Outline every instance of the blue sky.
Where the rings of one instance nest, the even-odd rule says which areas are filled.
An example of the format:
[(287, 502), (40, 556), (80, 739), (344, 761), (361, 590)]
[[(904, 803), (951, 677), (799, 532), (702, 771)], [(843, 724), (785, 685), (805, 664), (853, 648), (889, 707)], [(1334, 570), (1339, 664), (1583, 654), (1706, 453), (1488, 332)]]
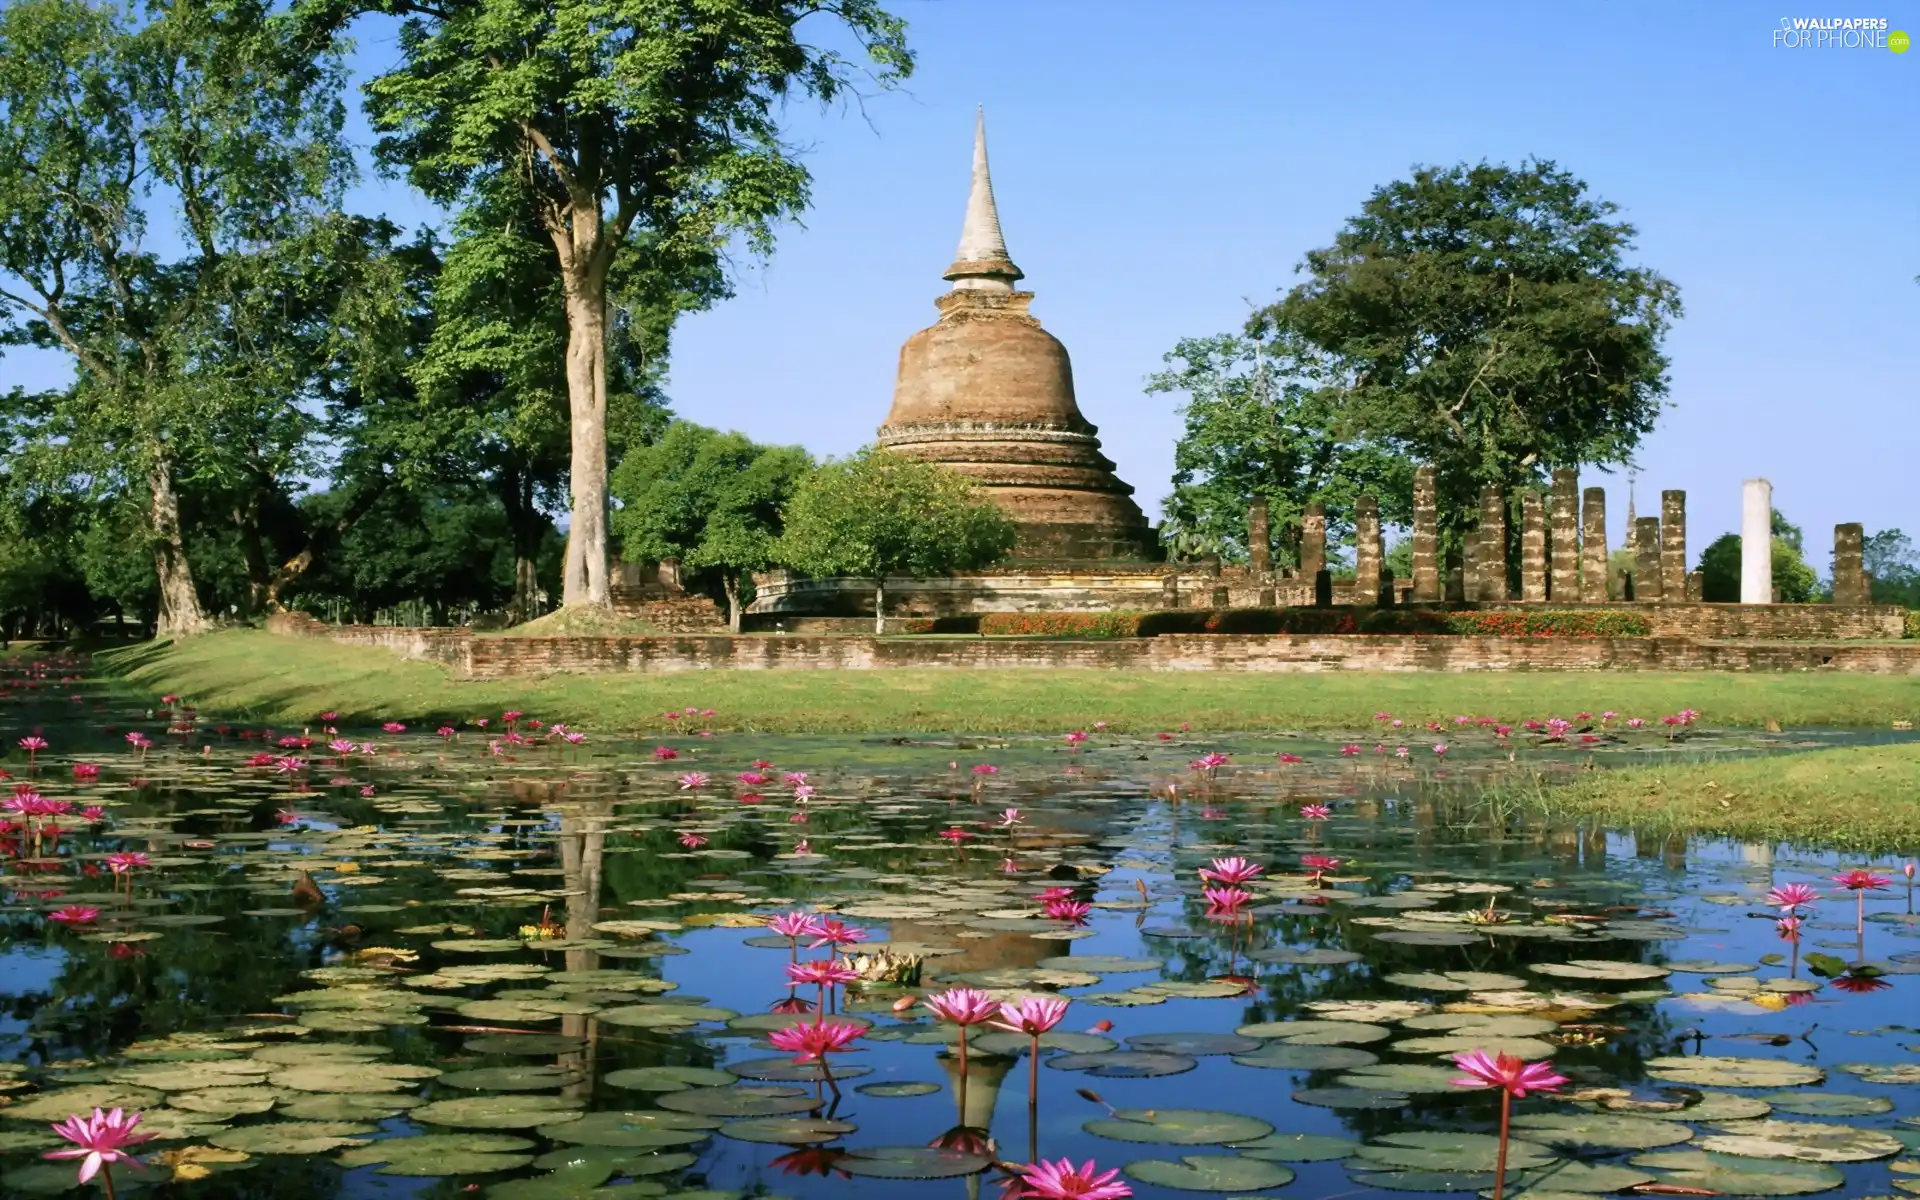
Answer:
[[(675, 344), (671, 394), (681, 416), (829, 455), (867, 442), (889, 407), (899, 343), (931, 320), (963, 211), (974, 106), (985, 104), (995, 180), (1008, 246), (1037, 296), (1032, 312), (1072, 351), (1080, 404), (1152, 517), (1166, 491), (1179, 424), (1174, 397), (1145, 395), (1141, 384), (1179, 337), (1225, 331), (1290, 283), (1304, 251), (1323, 244), (1374, 188), (1418, 164), (1551, 157), (1619, 206), (1640, 231), (1637, 259), (1679, 283), (1688, 313), (1671, 335), (1672, 405), (1641, 452), (1640, 513), (1655, 513), (1660, 488), (1688, 490), (1692, 554), (1737, 523), (1741, 479), (1770, 477), (1780, 509), (1808, 529), (1809, 557), (1825, 573), (1834, 522), (1920, 531), (1920, 397), (1914, 352), (1920, 341), (1920, 174), (1911, 145), (1920, 104), (1920, 52), (1773, 47), (1782, 15), (1879, 17), (1920, 34), (1920, 0), (1803, 9), (1730, 3), (1278, 3), (1247, 0), (894, 0), (920, 61), (906, 87), (833, 112), (796, 104), (787, 122), (815, 177), (814, 206), (765, 264), (743, 264), (736, 298), (687, 320)], [(401, 183), (368, 180), (355, 203), (410, 223), (432, 215)], [(356, 62), (363, 74), (393, 62), (391, 30), (363, 27)], [(1592, 475), (1608, 488), (1615, 544), (1624, 519), (1626, 478)]]

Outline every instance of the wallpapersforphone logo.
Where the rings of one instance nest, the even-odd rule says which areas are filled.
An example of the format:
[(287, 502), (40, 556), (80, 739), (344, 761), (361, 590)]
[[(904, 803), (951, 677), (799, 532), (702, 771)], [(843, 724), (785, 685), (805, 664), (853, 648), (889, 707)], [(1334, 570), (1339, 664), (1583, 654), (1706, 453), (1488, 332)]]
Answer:
[(1772, 45), (1777, 48), (1804, 49), (1889, 50), (1896, 54), (1905, 53), (1911, 45), (1910, 36), (1904, 31), (1891, 29), (1888, 18), (1840, 17), (1781, 17), (1777, 28), (1772, 31)]

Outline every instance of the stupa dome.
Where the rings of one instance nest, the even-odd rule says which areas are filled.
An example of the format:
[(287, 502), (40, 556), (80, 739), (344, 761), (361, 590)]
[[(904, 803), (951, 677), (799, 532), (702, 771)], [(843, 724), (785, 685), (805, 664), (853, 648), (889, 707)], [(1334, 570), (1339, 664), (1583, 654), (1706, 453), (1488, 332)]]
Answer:
[(1028, 312), (1034, 293), (1013, 289), (1023, 275), (1006, 250), (991, 185), (982, 116), (977, 118), (970, 194), (958, 253), (944, 275), (954, 286), (936, 301), (940, 320), (910, 337), (902, 348), (892, 409), (876, 440), (897, 453), (941, 463), (976, 480), (1021, 528), (1016, 557), (1061, 562), (1155, 558), (1156, 541), (1128, 486), (1114, 475), (1114, 464), (1101, 453), (1097, 432), (1077, 407), (1068, 350)]

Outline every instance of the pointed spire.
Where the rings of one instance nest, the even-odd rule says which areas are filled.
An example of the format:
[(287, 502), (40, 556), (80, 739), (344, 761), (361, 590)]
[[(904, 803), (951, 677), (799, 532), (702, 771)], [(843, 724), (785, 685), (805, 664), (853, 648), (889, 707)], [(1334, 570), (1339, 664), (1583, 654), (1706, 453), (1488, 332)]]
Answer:
[(1024, 275), (1010, 259), (1001, 229), (989, 171), (983, 106), (977, 113), (969, 197), (956, 259), (942, 277), (954, 281), (955, 289), (1011, 291), (1014, 282)]

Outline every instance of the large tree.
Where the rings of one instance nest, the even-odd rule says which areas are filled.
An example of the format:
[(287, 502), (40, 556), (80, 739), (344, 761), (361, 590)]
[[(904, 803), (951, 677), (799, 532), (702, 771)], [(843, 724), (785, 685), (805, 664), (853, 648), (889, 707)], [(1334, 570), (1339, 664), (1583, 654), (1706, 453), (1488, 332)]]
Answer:
[[(253, 0), (154, 0), (135, 13), (82, 0), (19, 0), (0, 11), (0, 302), (13, 339), (65, 351), (74, 365), (74, 384), (57, 395), (35, 430), (48, 453), (36, 461), (62, 485), (141, 498), (156, 581), (159, 635), (194, 633), (206, 625), (186, 551), (180, 492), (188, 477), (221, 484), (244, 472), (248, 455), (287, 470), (284, 431), (305, 421), (289, 379), (301, 370), (286, 340), (286, 284), (316, 262), (316, 232), (329, 218), (351, 165), (340, 135), (341, 57), (334, 41), (303, 31)], [(178, 254), (158, 253), (150, 227), (173, 216)], [(264, 438), (235, 437), (242, 429), (271, 433)]]
[(383, 159), (399, 164), (430, 197), (451, 203), (509, 176), (530, 188), (560, 276), (567, 325), (566, 388), (569, 404), (571, 514), (562, 598), (567, 605), (608, 605), (608, 335), (618, 316), (609, 305), (609, 281), (623, 248), (641, 254), (640, 269), (667, 281), (701, 277), (712, 253), (737, 238), (764, 252), (779, 221), (805, 207), (810, 177), (780, 140), (776, 108), (796, 91), (831, 100), (853, 82), (855, 67), (843, 52), (802, 38), (808, 17), (828, 20), (823, 36), (850, 38), (871, 63), (870, 77), (886, 83), (909, 72), (903, 23), (868, 0), (310, 0), (306, 11), (328, 25), (364, 6), (401, 15), (404, 65), (370, 83), (368, 93)]
[(849, 576), (874, 580), (875, 633), (885, 632), (885, 582), (889, 575), (908, 575), (918, 578), (986, 567), (1006, 557), (1017, 538), (1014, 524), (971, 481), (948, 468), (869, 447), (846, 459), (828, 462), (808, 476), (785, 509), (785, 529), (776, 555), (782, 564), (812, 576)]
[(1185, 393), (1183, 433), (1176, 445), (1172, 493), (1165, 502), (1166, 536), (1185, 539), (1235, 560), (1247, 555), (1248, 509), (1256, 497), (1267, 500), (1271, 527), (1283, 561), (1298, 563), (1303, 511), (1314, 500), (1327, 505), (1334, 537), (1351, 526), (1352, 503), (1363, 493), (1377, 496), (1384, 520), (1403, 523), (1410, 518), (1411, 466), (1402, 455), (1353, 436), (1346, 428), (1332, 389), (1324, 385), (1317, 356), (1297, 346), (1298, 338), (1281, 338), (1268, 345), (1241, 335), (1182, 339), (1164, 359), (1171, 367), (1148, 378), (1148, 393)]
[(775, 565), (783, 509), (814, 463), (802, 447), (762, 447), (739, 433), (722, 432), (685, 421), (675, 421), (656, 444), (627, 453), (613, 473), (612, 490), (622, 506), (613, 513), (613, 526), (626, 561), (676, 559), (689, 571), (717, 576), (727, 602), (730, 627), (737, 633), (741, 627), (743, 577)]
[(1487, 164), (1415, 168), (1411, 178), (1379, 187), (1326, 247), (1309, 252), (1301, 269), (1308, 277), (1250, 323), (1253, 336), (1297, 335), (1325, 356), (1333, 375), (1331, 399), (1354, 435), (1395, 448), (1437, 468), (1442, 528), (1451, 535), (1472, 523), (1482, 485), (1516, 486), (1542, 480), (1552, 467), (1623, 463), (1653, 425), (1669, 386), (1662, 337), (1681, 311), (1676, 286), (1652, 270), (1627, 263), (1636, 231), (1581, 181), (1549, 161), (1532, 160), (1517, 168)]

